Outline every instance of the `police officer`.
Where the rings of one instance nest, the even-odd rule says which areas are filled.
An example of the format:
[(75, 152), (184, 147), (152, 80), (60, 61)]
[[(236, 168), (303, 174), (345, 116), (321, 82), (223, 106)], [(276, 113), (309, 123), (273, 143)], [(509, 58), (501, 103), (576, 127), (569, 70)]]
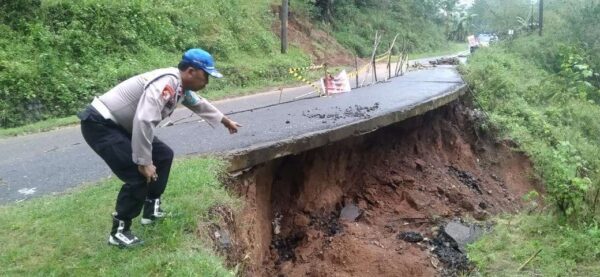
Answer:
[(173, 158), (173, 151), (154, 135), (155, 128), (160, 121), (172, 114), (178, 104), (182, 104), (204, 119), (213, 127), (220, 123), (226, 127), (231, 134), (236, 133), (240, 125), (222, 114), (218, 109), (194, 92), (202, 89), (208, 84), (209, 76), (221, 79), (222, 75), (216, 70), (213, 57), (207, 51), (198, 48), (185, 51), (177, 68), (163, 68), (138, 75), (124, 81), (104, 94), (94, 99), (86, 109), (78, 114), (81, 121), (81, 131), (86, 142), (106, 163), (117, 177), (124, 182), (117, 197), (116, 210), (113, 214), (113, 225), (108, 240), (109, 244), (127, 247), (138, 245), (143, 242), (131, 232), (131, 221), (142, 212), (141, 224), (149, 224), (166, 215), (161, 208), (160, 198), (166, 187)]

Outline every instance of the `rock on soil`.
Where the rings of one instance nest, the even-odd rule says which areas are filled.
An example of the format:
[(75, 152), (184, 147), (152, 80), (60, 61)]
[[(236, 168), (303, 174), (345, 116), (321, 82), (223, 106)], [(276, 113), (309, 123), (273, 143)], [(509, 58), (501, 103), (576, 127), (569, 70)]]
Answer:
[(480, 227), (476, 225), (472, 225), (464, 224), (458, 221), (451, 221), (445, 225), (444, 229), (444, 233), (454, 241), (461, 252), (465, 253), (465, 247), (466, 245), (475, 241), (483, 234), (484, 230)]
[(407, 232), (400, 232), (397, 237), (402, 240), (409, 242), (414, 243), (418, 242), (423, 241), (423, 237), (420, 233), (416, 232), (412, 232), (411, 231)]
[(340, 219), (352, 222), (356, 220), (360, 215), (360, 213), (361, 213), (359, 208), (353, 204), (348, 204), (350, 205), (347, 205), (341, 210), (340, 215)]

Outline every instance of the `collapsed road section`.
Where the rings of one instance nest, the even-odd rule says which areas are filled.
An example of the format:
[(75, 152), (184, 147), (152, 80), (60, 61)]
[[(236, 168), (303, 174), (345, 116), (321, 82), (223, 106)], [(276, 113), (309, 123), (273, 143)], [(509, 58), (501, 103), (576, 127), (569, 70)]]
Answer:
[(445, 105), (457, 99), (466, 92), (466, 87), (459, 74), (451, 66), (432, 70), (416, 71), (375, 86), (360, 88), (346, 94), (288, 104), (272, 108), (253, 111), (257, 118), (268, 118), (267, 134), (261, 134), (262, 139), (250, 138), (251, 143), (246, 147), (228, 152), (232, 162), (229, 171), (241, 170), (283, 156), (299, 153), (350, 137), (365, 134)]
[(220, 232), (231, 238), (230, 246), (224, 252), (233, 264), (243, 264), (245, 276), (454, 276), (469, 272), (472, 268), (466, 257), (465, 246), (491, 227), (486, 221), (490, 215), (521, 210), (520, 197), (535, 188), (530, 179), (532, 166), (525, 155), (511, 151), (511, 141), (501, 141), (477, 130), (478, 114), (456, 100), (450, 104), (361, 136), (354, 136), (314, 149), (264, 162), (245, 170), (232, 180), (232, 187), (245, 201), (244, 209), (232, 218), (221, 223)]
[[(476, 126), (484, 120), (482, 115), (460, 101), (466, 87), (453, 68), (439, 68), (435, 70), (413, 72), (400, 80), (354, 91), (342, 97), (332, 97), (311, 108), (287, 111), (275, 116), (271, 124), (290, 124), (302, 116), (306, 125), (322, 127), (277, 140), (260, 143), (232, 153), (230, 171), (235, 172), (231, 187), (246, 201), (243, 210), (233, 218), (228, 216), (217, 229), (215, 240), (232, 264), (242, 264), (246, 276), (451, 276), (471, 270), (465, 252), (465, 246), (490, 227), (484, 221), (492, 214), (518, 211), (520, 197), (534, 188), (529, 180), (531, 165), (527, 157), (511, 151), (510, 142), (496, 140), (489, 134), (479, 132)], [(221, 237), (227, 237), (227, 247), (222, 247)]]

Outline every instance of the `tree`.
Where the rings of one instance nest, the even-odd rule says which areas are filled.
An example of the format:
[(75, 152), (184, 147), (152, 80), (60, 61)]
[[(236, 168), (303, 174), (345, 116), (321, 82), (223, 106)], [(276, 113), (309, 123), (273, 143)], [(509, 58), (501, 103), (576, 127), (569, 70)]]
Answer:
[(517, 28), (523, 24), (518, 21), (519, 16), (524, 21), (529, 22), (533, 16), (531, 7), (531, 0), (475, 0), (475, 1), (469, 12), (480, 15), (478, 17), (473, 19), (474, 30), (477, 32), (505, 32), (510, 29), (519, 29)]
[(449, 16), (450, 20), (449, 21), (451, 25), (451, 30), (448, 34), (448, 39), (458, 41), (464, 42), (469, 34), (471, 34), (471, 30), (472, 24), (473, 19), (477, 17), (477, 14), (469, 14), (465, 12), (454, 12)]

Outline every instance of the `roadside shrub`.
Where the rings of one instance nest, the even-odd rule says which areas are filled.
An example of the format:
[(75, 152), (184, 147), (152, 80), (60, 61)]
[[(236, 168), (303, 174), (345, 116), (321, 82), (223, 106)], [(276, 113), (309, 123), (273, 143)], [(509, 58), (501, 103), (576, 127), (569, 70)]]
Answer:
[(584, 59), (571, 52), (560, 52), (570, 55), (562, 63), (559, 72), (548, 71), (550, 67), (524, 59), (521, 53), (513, 53), (506, 44), (496, 48), (482, 49), (471, 59), (470, 64), (462, 69), (466, 80), (473, 89), (479, 104), (488, 112), (493, 123), (501, 127), (505, 134), (519, 142), (521, 148), (527, 152), (533, 160), (538, 173), (546, 183), (549, 199), (565, 219), (576, 222), (587, 222), (597, 216), (598, 204), (597, 194), (600, 184), (598, 177), (600, 170), (600, 125), (597, 119), (600, 114), (600, 108), (585, 90), (583, 94), (576, 85), (583, 81), (584, 72), (573, 65), (582, 63)]
[(202, 1), (180, 0), (167, 2), (150, 0), (122, 1), (88, 0), (83, 1), (37, 0), (0, 2), (0, 29), (0, 128), (17, 126), (47, 118), (71, 115), (88, 103), (94, 95), (102, 94), (120, 81), (153, 68), (176, 66), (182, 52), (193, 47), (201, 47), (211, 52), (216, 58), (217, 64), (229, 76), (211, 84), (211, 90), (253, 86), (260, 83), (259, 77), (281, 80), (287, 77), (286, 67), (309, 65), (308, 57), (292, 48), (288, 55), (279, 55), (279, 41), (270, 29), (269, 0), (253, 1), (232, 0), (218, 1)]
[[(535, 166), (537, 176), (542, 179), (546, 187), (545, 203), (556, 209), (545, 209), (514, 215), (506, 215), (495, 219), (494, 231), (469, 247), (469, 258), (477, 264), (479, 273), (484, 275), (501, 276), (541, 275), (546, 276), (596, 276), (600, 274), (599, 259), (600, 183), (600, 95), (600, 57), (597, 25), (600, 13), (600, 1), (578, 0), (568, 1), (550, 0), (545, 2), (545, 28), (543, 37), (532, 35), (501, 43), (488, 49), (482, 49), (473, 55), (468, 65), (462, 68), (465, 78), (473, 90), (475, 99), (490, 116), (491, 122), (519, 144), (519, 148), (527, 153)], [(523, 12), (499, 0), (485, 0), (477, 3), (493, 3), (518, 12)], [(493, 20), (513, 21), (514, 16), (495, 16)], [(539, 253), (526, 267), (519, 267), (535, 253)], [(500, 14), (497, 10), (487, 9), (495, 14)]]

